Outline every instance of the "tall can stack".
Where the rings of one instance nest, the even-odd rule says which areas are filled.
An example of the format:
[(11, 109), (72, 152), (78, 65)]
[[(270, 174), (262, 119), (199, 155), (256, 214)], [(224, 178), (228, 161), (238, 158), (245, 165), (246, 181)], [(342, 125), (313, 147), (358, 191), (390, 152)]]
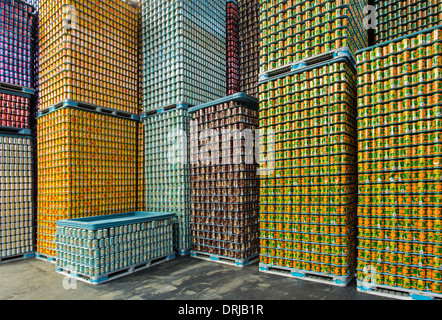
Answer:
[(39, 40), (40, 52), (40, 108), (37, 122), (38, 144), (38, 201), (37, 224), (37, 257), (49, 261), (54, 261), (56, 252), (54, 237), (58, 220), (132, 212), (137, 210), (137, 128), (140, 117), (138, 102), (138, 6), (126, 1), (78, 1), (65, 0), (41, 2), (39, 10), (40, 18)]
[(259, 37), (260, 33), (259, 28), (259, 0), (239, 0), (239, 23), (240, 63), (240, 92), (244, 93), (257, 99), (258, 97), (259, 60), (260, 48), (259, 50), (260, 41)]
[(367, 42), (367, 32), (361, 28), (363, 1), (339, 1), (296, 1), (280, 2), (264, 1), (260, 8), (261, 54), (261, 71), (259, 84), (260, 120), (260, 235), (261, 240), (260, 271), (343, 286), (350, 282), (355, 273), (357, 252), (357, 207), (356, 72), (354, 54), (358, 49), (364, 48)]
[(441, 269), (442, 247), (441, 199), (442, 119), (442, 27), (439, 26), (370, 47), (358, 53), (358, 86), (359, 192), (359, 231), (358, 290), (376, 294), (385, 289), (402, 292), (411, 296), (442, 297), (442, 280)]
[(51, 259), (55, 257), (55, 250), (54, 235), (56, 231), (56, 221), (61, 220), (136, 211), (137, 202), (136, 195), (137, 155), (136, 151), (137, 137), (136, 132), (137, 122), (129, 119), (92, 112), (70, 107), (65, 107), (38, 117), (38, 202), (37, 225), (37, 252), (44, 258)]
[(194, 105), (210, 101), (226, 95), (226, 2), (214, 0), (170, 0), (164, 1), (144, 0), (140, 3), (142, 7), (143, 71), (143, 106), (145, 112), (161, 109), (167, 106), (182, 103)]
[(255, 157), (255, 136), (258, 123), (258, 105), (257, 100), (243, 94), (237, 94), (189, 109), (192, 116), (190, 139), (191, 175), (192, 247), (191, 256), (198, 258), (216, 261), (242, 267), (258, 260), (259, 248), (259, 229), (258, 218), (259, 196), (259, 183), (257, 175), (258, 166)]
[(190, 254), (190, 209), (189, 205), (190, 187), (189, 175), (190, 171), (188, 146), (189, 136), (189, 116), (186, 106), (181, 107), (146, 115), (143, 119), (145, 137), (144, 141), (145, 163), (145, 210), (155, 212), (170, 212), (176, 214), (174, 226), (174, 246), (177, 254), (182, 255)]
[(367, 45), (367, 34), (363, 27), (363, 8), (366, 4), (365, 0), (352, 1), (348, 0), (328, 0), (306, 1), (295, 0), (287, 1), (271, 1), (262, 0), (260, 10), (260, 73), (268, 72), (289, 66), (295, 62), (325, 54), (330, 54), (342, 51), (348, 51), (354, 56), (355, 52)]
[(238, 4), (232, 0), (228, 0), (226, 5), (227, 7), (226, 13), (227, 25), (226, 31), (227, 43), (227, 52), (226, 56), (227, 66), (227, 73), (226, 71), (227, 79), (227, 95), (231, 95), (240, 92), (240, 40), (239, 17)]
[(0, 53), (1, 57), (0, 66), (0, 263), (14, 261), (34, 256), (35, 249), (34, 245), (35, 185), (35, 138), (33, 137), (32, 126), (33, 101), (35, 92), (32, 77), (32, 56), (35, 52), (32, 45), (34, 40), (33, 28), (35, 21), (34, 7), (21, 1), (11, 0), (2, 0), (0, 4)]
[(393, 40), (399, 37), (404, 36), (440, 25), (442, 20), (442, 4), (437, 0), (412, 1), (402, 0), (376, 0), (375, 4), (377, 12), (377, 27), (375, 33), (375, 40), (377, 44)]

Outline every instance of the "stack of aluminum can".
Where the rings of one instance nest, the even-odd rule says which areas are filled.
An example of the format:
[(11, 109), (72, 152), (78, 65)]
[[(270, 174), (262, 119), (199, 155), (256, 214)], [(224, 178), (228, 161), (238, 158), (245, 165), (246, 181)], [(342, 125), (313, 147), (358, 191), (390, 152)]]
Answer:
[(259, 33), (259, 0), (239, 0), (239, 5), (240, 55), (240, 91), (255, 98), (258, 98), (259, 59)]
[(35, 20), (34, 8), (30, 5), (18, 0), (0, 0), (0, 133), (0, 263), (13, 261), (34, 256), (34, 252), (35, 176), (35, 141), (32, 130), (33, 101), (35, 92), (32, 74), (32, 56), (36, 53), (33, 46), (34, 36), (33, 31)]
[(215, 0), (169, 0), (165, 1), (149, 0), (141, 0), (142, 10), (143, 64), (143, 106), (146, 112), (183, 102), (194, 105), (213, 100), (226, 94), (226, 2)]
[(189, 174), (190, 170), (188, 152), (189, 126), (189, 117), (186, 108), (174, 109), (167, 111), (145, 116), (144, 121), (145, 145), (144, 149), (145, 155), (145, 210), (153, 212), (171, 212), (176, 214), (174, 230), (174, 246), (179, 255), (189, 254), (190, 248), (190, 239)]
[(442, 4), (437, 0), (422, 0), (418, 1), (400, 0), (376, 0), (375, 3), (377, 16), (376, 42), (378, 44), (430, 28), (440, 25), (442, 20)]
[(37, 225), (37, 250), (38, 254), (49, 259), (55, 257), (55, 247), (54, 238), (57, 220), (85, 217), (136, 211), (137, 202), (136, 195), (136, 185), (137, 171), (136, 158), (137, 136), (136, 132), (137, 122), (129, 119), (81, 110), (70, 107), (65, 107), (38, 117), (38, 202)]
[(390, 289), (407, 293), (442, 297), (442, 276), (441, 272), (442, 250), (442, 202), (441, 198), (442, 120), (442, 27), (436, 27), (383, 43), (358, 52), (358, 86), (359, 190), (359, 234), (358, 289), (374, 293), (380, 289)]
[(118, 0), (112, 1), (101, 0), (97, 1), (88, 0), (74, 2), (69, 0), (61, 1), (46, 1), (40, 4), (39, 16), (40, 48), (40, 110), (44, 110), (67, 100), (118, 110), (138, 115), (138, 7), (132, 5), (127, 1)]
[(252, 106), (231, 100), (227, 97), (224, 102), (215, 102), (189, 109), (193, 113), (192, 117), (190, 138), (191, 170), (192, 250), (191, 256), (215, 260), (230, 261), (232, 265), (243, 266), (249, 264), (259, 253), (258, 217), (259, 195), (259, 183), (257, 175), (258, 166), (255, 157), (255, 135), (257, 131), (258, 121), (257, 100)]
[(346, 57), (323, 62), (323, 63), (296, 70), (291, 73), (260, 84), (260, 124), (261, 136), (260, 147), (261, 181), (260, 216), (261, 248), (261, 271), (287, 270), (306, 279), (311, 275), (322, 276), (337, 285), (346, 285), (352, 278), (354, 272), (356, 259), (356, 211), (357, 206), (356, 127), (356, 98), (355, 69)]
[(64, 1), (43, 1), (39, 7), (40, 23), (40, 43), (40, 106), (37, 123), (38, 143), (38, 174), (37, 257), (51, 261), (55, 260), (55, 248), (54, 237), (57, 220), (137, 211), (137, 127), (140, 119), (138, 88), (138, 21), (139, 7), (127, 1), (95, 1), (87, 0), (79, 2)]
[(367, 33), (362, 27), (362, 12), (365, 1), (330, 0), (304, 1), (263, 1), (260, 10), (261, 54), (259, 91), (260, 111), (260, 213), (260, 233), (261, 240), (260, 271), (345, 286), (353, 279), (356, 267), (357, 230), (356, 225), (357, 202), (356, 77), (354, 54), (358, 49), (364, 48), (367, 42)]
[(2, 49), (0, 53), (1, 58), (0, 63), (0, 83), (6, 83), (23, 87), (31, 88), (33, 86), (32, 75), (32, 59), (33, 31), (35, 16), (33, 7), (21, 1), (15, 0), (0, 0), (0, 40)]
[(226, 34), (227, 38), (227, 52), (226, 56), (227, 62), (227, 95), (231, 95), (236, 93), (240, 91), (240, 46), (239, 31), (240, 33), (239, 24), (239, 15), (237, 1), (229, 0), (227, 2), (227, 30)]
[(356, 51), (367, 46), (367, 33), (363, 26), (363, 8), (366, 4), (366, 0), (351, 1), (347, 0), (317, 0), (313, 1), (295, 0), (262, 0), (260, 10), (260, 30), (261, 35), (260, 54), (260, 73), (266, 72), (289, 65), (295, 62), (344, 48), (354, 55)]
[(33, 138), (29, 136), (6, 134), (1, 133), (0, 136), (0, 263), (18, 258), (33, 256), (34, 248), (34, 217), (35, 203), (33, 198), (34, 194), (34, 176), (33, 152), (35, 145)]
[(112, 280), (152, 266), (156, 264), (170, 260), (174, 258), (173, 247), (173, 214), (156, 214), (140, 212), (131, 213), (93, 218), (64, 220), (57, 223), (56, 243), (57, 247), (57, 257), (56, 268), (57, 272), (91, 284), (98, 284)]

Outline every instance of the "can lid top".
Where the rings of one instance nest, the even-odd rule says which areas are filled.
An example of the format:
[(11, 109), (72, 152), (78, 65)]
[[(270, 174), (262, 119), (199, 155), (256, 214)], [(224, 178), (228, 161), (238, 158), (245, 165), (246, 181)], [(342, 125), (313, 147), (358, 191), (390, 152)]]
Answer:
[(75, 219), (63, 220), (57, 221), (57, 226), (60, 227), (76, 228), (81, 229), (94, 231), (97, 230), (110, 228), (128, 225), (159, 220), (170, 219), (175, 217), (175, 213), (165, 213), (143, 212), (130, 212), (128, 213), (117, 214), (95, 217), (91, 217)]

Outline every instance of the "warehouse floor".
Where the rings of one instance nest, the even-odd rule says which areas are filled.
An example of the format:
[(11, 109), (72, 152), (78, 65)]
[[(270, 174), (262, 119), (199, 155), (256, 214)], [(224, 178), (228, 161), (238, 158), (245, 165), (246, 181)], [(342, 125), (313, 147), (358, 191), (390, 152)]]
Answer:
[(99, 286), (94, 286), (81, 282), (76, 281), (76, 288), (65, 289), (65, 285), (75, 285), (65, 280), (64, 276), (56, 273), (54, 264), (34, 259), (23, 260), (0, 265), (0, 300), (381, 300), (381, 298), (357, 292), (354, 279), (349, 286), (344, 288), (273, 275), (259, 272), (257, 263), (243, 268), (238, 268), (212, 262), (197, 259), (186, 256), (170, 261)]

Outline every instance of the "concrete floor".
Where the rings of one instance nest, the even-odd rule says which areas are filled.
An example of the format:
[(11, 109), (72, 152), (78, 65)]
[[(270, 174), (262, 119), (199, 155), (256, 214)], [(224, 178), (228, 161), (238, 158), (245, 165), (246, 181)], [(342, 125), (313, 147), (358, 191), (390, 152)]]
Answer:
[(65, 289), (63, 283), (67, 283), (64, 276), (56, 273), (54, 264), (35, 259), (31, 259), (8, 263), (0, 265), (0, 300), (264, 300), (387, 300), (377, 297), (357, 292), (355, 280), (347, 287), (343, 288), (334, 286), (267, 274), (258, 271), (258, 263), (253, 264), (244, 268), (238, 268), (188, 257), (178, 257), (176, 259), (110, 282), (98, 286), (94, 286), (77, 281), (75, 289)]

